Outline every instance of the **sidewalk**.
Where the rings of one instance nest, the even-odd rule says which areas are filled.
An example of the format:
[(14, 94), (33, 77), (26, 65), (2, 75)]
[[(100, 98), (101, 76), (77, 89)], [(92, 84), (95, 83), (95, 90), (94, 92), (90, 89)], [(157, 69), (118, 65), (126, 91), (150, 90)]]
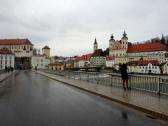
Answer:
[(11, 74), (15, 72), (13, 72), (5, 73), (5, 72), (1, 74), (0, 75), (0, 82), (4, 81), (6, 79), (11, 75), (13, 75)]
[(12, 75), (14, 73), (15, 73), (15, 71), (13, 72), (5, 73), (1, 73), (0, 76), (0, 94), (4, 93), (6, 85), (7, 84), (3, 83), (2, 82)]
[(152, 93), (134, 90), (132, 90), (124, 91), (123, 89), (119, 88), (102, 85), (93, 84), (78, 80), (75, 80), (61, 76), (56, 75), (39, 71), (35, 71), (35, 72), (48, 77), (55, 80), (62, 82), (67, 84), (81, 89), (98, 95), (109, 99), (113, 101), (117, 102), (141, 111), (151, 115), (155, 117), (160, 118), (166, 120), (168, 120), (168, 96), (162, 95), (160, 96), (156, 94)]

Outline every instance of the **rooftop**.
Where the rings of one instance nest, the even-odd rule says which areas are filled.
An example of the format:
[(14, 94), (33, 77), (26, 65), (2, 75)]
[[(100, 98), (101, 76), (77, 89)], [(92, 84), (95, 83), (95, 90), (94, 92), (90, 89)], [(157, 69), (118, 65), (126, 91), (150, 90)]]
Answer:
[(132, 61), (127, 63), (129, 67), (130, 66), (145, 66), (149, 64), (150, 63), (153, 65), (159, 65), (159, 61), (157, 60), (140, 60), (136, 61)]
[(27, 39), (0, 39), (0, 45), (34, 45)]
[(88, 54), (80, 56), (82, 57), (77, 57), (76, 60), (79, 61), (89, 61), (93, 54), (94, 53), (90, 53)]
[(42, 48), (43, 49), (50, 49), (47, 45)]
[(167, 51), (168, 49), (168, 47), (160, 42), (149, 42), (147, 43), (133, 44), (129, 44), (128, 49), (128, 53), (132, 53), (143, 52), (148, 52), (163, 51)]

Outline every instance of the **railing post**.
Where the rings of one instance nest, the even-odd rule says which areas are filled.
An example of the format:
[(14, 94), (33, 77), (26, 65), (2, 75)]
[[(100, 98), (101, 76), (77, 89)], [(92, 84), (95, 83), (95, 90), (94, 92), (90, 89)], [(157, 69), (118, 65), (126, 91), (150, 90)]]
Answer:
[(112, 77), (113, 75), (111, 73), (110, 77), (111, 75), (111, 86), (113, 86), (112, 81), (113, 80)]
[(79, 77), (81, 82), (81, 72), (79, 72)]
[(162, 79), (158, 77), (157, 90), (157, 92), (160, 96), (160, 81)]
[[(131, 78), (132, 78), (130, 74), (128, 77), (128, 81), (129, 89), (133, 88), (132, 87), (132, 83)], [(130, 81), (129, 82), (129, 80), (130, 80)]]
[(74, 74), (74, 79), (75, 81), (76, 74), (77, 73), (73, 72)]

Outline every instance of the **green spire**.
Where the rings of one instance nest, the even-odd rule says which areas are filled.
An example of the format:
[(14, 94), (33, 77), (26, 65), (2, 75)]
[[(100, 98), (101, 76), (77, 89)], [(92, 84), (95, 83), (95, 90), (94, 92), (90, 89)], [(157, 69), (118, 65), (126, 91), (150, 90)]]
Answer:
[(95, 38), (94, 44), (97, 44), (97, 39)]
[(127, 37), (127, 35), (124, 29), (123, 37)]
[(165, 44), (165, 39), (163, 34), (162, 33), (161, 43), (164, 44)]
[(111, 38), (111, 40), (114, 40), (114, 35), (112, 33)]

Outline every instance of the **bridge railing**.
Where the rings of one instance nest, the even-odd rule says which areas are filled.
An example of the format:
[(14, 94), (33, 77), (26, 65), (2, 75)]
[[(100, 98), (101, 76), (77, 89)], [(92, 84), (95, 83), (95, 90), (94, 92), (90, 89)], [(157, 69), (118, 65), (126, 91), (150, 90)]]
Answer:
[[(84, 81), (89, 82), (95, 84), (100, 84), (109, 86), (122, 87), (122, 82), (121, 75), (116, 73), (111, 73), (93, 72), (89, 72), (79, 71), (75, 72), (69, 71), (60, 71), (46, 70), (42, 70), (42, 71), (58, 75), (67, 77), (72, 79)], [(164, 94), (168, 95), (168, 78), (156, 76), (146, 75), (135, 75), (131, 74), (130, 73), (128, 82), (129, 88), (131, 88), (132, 89), (145, 91), (152, 92), (160, 94)]]
[[(167, 79), (162, 77), (162, 78), (158, 76), (144, 75), (129, 75), (129, 81), (128, 79), (129, 88), (139, 90), (151, 92), (154, 92), (160, 94), (167, 94), (168, 96), (168, 77)], [(91, 72), (73, 72), (68, 73), (67, 75), (67, 77), (83, 81), (86, 81), (95, 84), (101, 84), (105, 85), (118, 87), (122, 87), (122, 79), (120, 74), (109, 73)]]

